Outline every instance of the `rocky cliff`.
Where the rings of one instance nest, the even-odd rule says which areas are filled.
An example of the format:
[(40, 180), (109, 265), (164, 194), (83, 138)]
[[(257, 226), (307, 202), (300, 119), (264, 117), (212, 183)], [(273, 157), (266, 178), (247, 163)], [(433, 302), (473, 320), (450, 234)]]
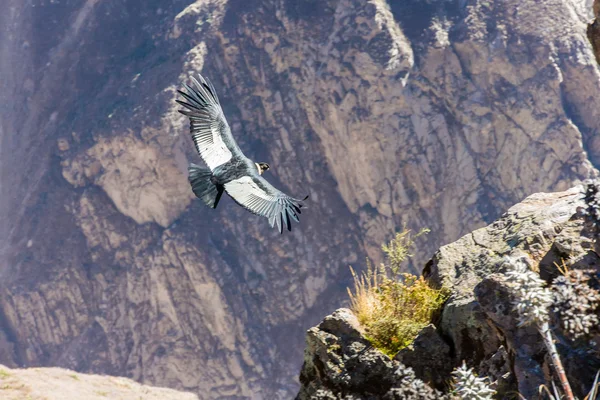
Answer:
[(516, 391), (528, 399), (537, 399), (541, 383), (551, 387), (553, 367), (547, 350), (534, 326), (519, 326), (518, 314), (514, 309), (515, 295), (509, 284), (507, 264), (523, 261), (553, 287), (554, 298), (552, 324), (556, 345), (576, 397), (583, 399), (591, 388), (595, 375), (600, 368), (600, 244), (597, 233), (586, 223), (581, 211), (587, 209), (581, 185), (564, 192), (532, 195), (510, 209), (492, 224), (464, 236), (455, 242), (440, 248), (422, 271), (432, 284), (448, 288), (451, 292), (438, 321), (422, 330), (412, 345), (400, 351), (392, 360), (373, 347), (365, 337), (364, 330), (350, 310), (340, 309), (308, 332), (304, 366), (300, 378), (302, 386), (297, 399), (415, 399), (442, 398), (442, 394), (433, 390), (447, 391), (452, 371), (464, 362), (481, 376), (485, 376), (493, 383), (501, 399), (514, 398)]
[(592, 46), (597, 61), (600, 65), (600, 1), (595, 0), (593, 6), (593, 13), (595, 18), (590, 22), (588, 26), (587, 31), (588, 38)]
[[(123, 375), (142, 382), (194, 391), (206, 398), (288, 398), (297, 392), (296, 378), (303, 345), (301, 332), (343, 301), (349, 277), (348, 264), (360, 265), (366, 254), (376, 259), (379, 245), (400, 226), (432, 228), (429, 242), (418, 252), (416, 266), (438, 247), (496, 218), (506, 208), (533, 192), (566, 189), (574, 181), (596, 175), (600, 159), (600, 75), (585, 31), (592, 5), (576, 0), (526, 1), (439, 0), (394, 2), (382, 0), (177, 0), (171, 1), (5, 0), (0, 18), (0, 314), (0, 362), (13, 366), (57, 365), (83, 371)], [(311, 202), (298, 230), (280, 237), (262, 222), (225, 199), (215, 212), (196, 202), (186, 184), (186, 163), (198, 160), (187, 132), (187, 120), (176, 113), (175, 90), (191, 74), (200, 70), (214, 81), (235, 137), (248, 156), (272, 164), (270, 180), (293, 195), (311, 194)]]
[(126, 378), (82, 374), (59, 368), (10, 369), (0, 365), (0, 397), (4, 400), (128, 400), (136, 399), (151, 400), (198, 400), (198, 396), (191, 393), (180, 392), (170, 389), (145, 386)]

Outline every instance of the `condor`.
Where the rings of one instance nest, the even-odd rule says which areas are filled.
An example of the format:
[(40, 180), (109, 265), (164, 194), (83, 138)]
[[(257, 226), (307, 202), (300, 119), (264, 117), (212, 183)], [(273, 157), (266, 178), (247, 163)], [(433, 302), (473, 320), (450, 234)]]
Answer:
[(271, 227), (277, 225), (279, 232), (283, 233), (283, 225), (291, 231), (291, 219), (299, 222), (302, 204), (308, 197), (301, 200), (290, 197), (269, 184), (261, 175), (270, 168), (265, 162), (255, 163), (244, 155), (235, 141), (224, 115), (214, 88), (210, 81), (199, 75), (197, 79), (191, 77), (193, 86), (184, 84), (186, 92), (178, 90), (185, 100), (175, 100), (186, 109), (178, 111), (190, 119), (190, 130), (196, 149), (209, 168), (205, 168), (191, 163), (188, 169), (188, 178), (195, 195), (211, 208), (216, 208), (224, 191), (238, 204), (254, 214), (268, 218)]

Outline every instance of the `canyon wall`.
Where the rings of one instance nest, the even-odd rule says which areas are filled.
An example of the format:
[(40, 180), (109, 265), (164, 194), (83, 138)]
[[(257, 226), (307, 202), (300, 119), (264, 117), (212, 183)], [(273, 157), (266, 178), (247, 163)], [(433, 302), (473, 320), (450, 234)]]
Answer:
[[(6, 0), (0, 21), (0, 362), (10, 366), (59, 366), (87, 372), (127, 376), (141, 382), (195, 392), (202, 398), (290, 398), (297, 392), (305, 330), (344, 303), (350, 278), (348, 266), (362, 267), (366, 256), (379, 260), (379, 245), (404, 226), (433, 230), (416, 250), (412, 271), (417, 271), (436, 248), (486, 224), (532, 192), (564, 190), (579, 180), (596, 175), (600, 159), (600, 74), (586, 32), (592, 4), (575, 0), (525, 1), (427, 0), (396, 2), (381, 0), (205, 0), (143, 1), (90, 0), (30, 1)], [(271, 164), (267, 179), (293, 196), (311, 195), (307, 209), (293, 231), (280, 236), (263, 221), (225, 199), (212, 211), (193, 198), (186, 179), (187, 162), (200, 162), (189, 137), (186, 117), (177, 114), (176, 89), (200, 70), (214, 82), (235, 138), (248, 157)]]

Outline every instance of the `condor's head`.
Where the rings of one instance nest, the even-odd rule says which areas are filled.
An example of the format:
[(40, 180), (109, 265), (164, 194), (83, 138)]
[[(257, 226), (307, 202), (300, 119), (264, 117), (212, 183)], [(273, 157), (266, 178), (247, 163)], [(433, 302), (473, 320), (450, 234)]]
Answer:
[(259, 175), (261, 175), (266, 171), (270, 169), (269, 164), (262, 162), (258, 163), (254, 163), (257, 167)]

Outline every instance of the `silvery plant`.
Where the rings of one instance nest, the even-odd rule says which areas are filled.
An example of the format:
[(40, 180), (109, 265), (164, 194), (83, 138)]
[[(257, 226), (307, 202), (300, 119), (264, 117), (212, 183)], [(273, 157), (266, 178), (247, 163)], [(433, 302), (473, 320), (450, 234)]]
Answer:
[(599, 280), (594, 271), (574, 270), (572, 271), (566, 271), (564, 275), (557, 277), (553, 282), (552, 288), (554, 297), (553, 310), (557, 315), (564, 330), (570, 337), (577, 339), (590, 334), (592, 330), (597, 329), (600, 324), (598, 316), (598, 311), (600, 308), (600, 293), (590, 285), (591, 280), (597, 285)]
[[(513, 308), (518, 314), (518, 326), (525, 326), (532, 325), (537, 328), (550, 355), (553, 366), (563, 391), (563, 396), (560, 395), (554, 386), (554, 395), (544, 386), (540, 390), (544, 389), (551, 400), (567, 399), (571, 400), (575, 399), (554, 342), (552, 333), (549, 324), (551, 307), (553, 307), (559, 317), (562, 315), (567, 317), (566, 327), (577, 336), (589, 332), (593, 318), (588, 316), (590, 309), (598, 306), (598, 293), (589, 288), (585, 290), (582, 285), (583, 278), (573, 280), (572, 278), (584, 273), (571, 271), (556, 279), (553, 286), (554, 292), (545, 287), (545, 281), (530, 269), (531, 264), (528, 256), (513, 258), (509, 257), (505, 259), (508, 270), (506, 274), (507, 281), (511, 285), (514, 297)], [(599, 372), (594, 381), (590, 393), (586, 396), (586, 400), (595, 400), (597, 395)], [(588, 300), (583, 299), (580, 294)]]
[(579, 210), (580, 214), (584, 216), (586, 224), (597, 239), (600, 235), (600, 180), (596, 179), (597, 180), (590, 180), (586, 181), (585, 189), (583, 197), (585, 207)]
[(467, 368), (464, 362), (463, 362), (462, 366), (454, 370), (453, 375), (454, 375), (455, 393), (460, 399), (479, 400), (491, 400), (496, 392), (490, 388), (486, 378), (476, 376), (472, 369), (473, 368)]
[(537, 273), (531, 271), (529, 258), (523, 256), (514, 258), (508, 257), (505, 259), (508, 270), (506, 274), (507, 281), (511, 285), (514, 297), (513, 304), (513, 308), (518, 314), (518, 326), (526, 326), (531, 325), (535, 326), (542, 337), (545, 345), (551, 357), (552, 363), (561, 385), (566, 399), (573, 400), (574, 397), (560, 358), (553, 339), (552, 333), (549, 326), (550, 317), (549, 312), (551, 306), (553, 302), (553, 297), (551, 291), (545, 287), (545, 281), (541, 279)]
[[(540, 387), (540, 394), (543, 390), (551, 400), (575, 399), (558, 353), (550, 326), (550, 310), (554, 312), (566, 334), (575, 339), (590, 335), (593, 330), (599, 330), (600, 291), (597, 287), (600, 283), (600, 276), (596, 271), (570, 270), (566, 269), (553, 282), (551, 288), (547, 287), (546, 282), (535, 272), (531, 270), (532, 263), (530, 258), (524, 255), (515, 257), (505, 257), (506, 279), (512, 290), (513, 298), (512, 306), (517, 315), (517, 327), (534, 326), (540, 334), (552, 360), (552, 364), (564, 394), (560, 395), (553, 381), (553, 393), (545, 386)], [(494, 392), (484, 378), (479, 378), (464, 364), (453, 372), (455, 383), (455, 395), (464, 400), (492, 399)], [(582, 199), (586, 207), (579, 207), (579, 214), (584, 217), (585, 224), (596, 240), (600, 239), (600, 180), (591, 180), (586, 182)], [(600, 371), (599, 371), (585, 400), (596, 400), (600, 398)]]

